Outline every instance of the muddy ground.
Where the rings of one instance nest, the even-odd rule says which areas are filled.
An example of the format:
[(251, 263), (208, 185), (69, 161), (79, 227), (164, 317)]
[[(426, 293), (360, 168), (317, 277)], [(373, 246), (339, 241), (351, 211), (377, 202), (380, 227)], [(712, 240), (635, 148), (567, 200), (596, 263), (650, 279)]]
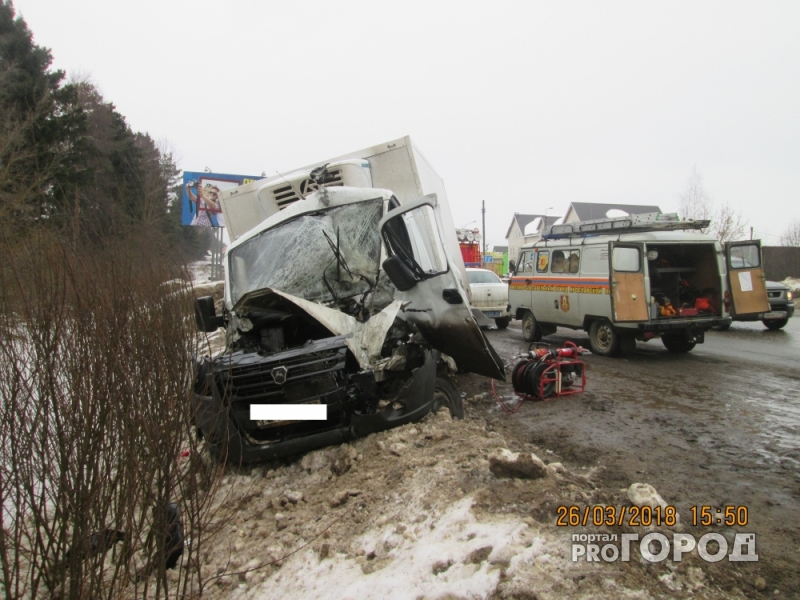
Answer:
[[(334, 447), (264, 465), (229, 470), (217, 497), (219, 533), (203, 554), (203, 572), (212, 579), (207, 594), (213, 598), (649, 598), (751, 598), (799, 596), (800, 532), (796, 522), (800, 506), (796, 420), (786, 419), (782, 407), (760, 402), (760, 396), (780, 394), (797, 402), (800, 378), (797, 369), (765, 369), (763, 365), (706, 355), (670, 355), (659, 345), (643, 345), (626, 360), (588, 356), (586, 393), (544, 402), (526, 402), (514, 416), (500, 411), (486, 378), (458, 374), (456, 383), (465, 396), (466, 418), (456, 422), (440, 412), (417, 423)], [(716, 530), (731, 539), (734, 532), (756, 532), (759, 563), (705, 562), (694, 551), (678, 562), (647, 563), (634, 551), (630, 562), (598, 563), (572, 562), (570, 537), (577, 532), (616, 533), (683, 532), (697, 535)], [(630, 505), (625, 490), (636, 482), (650, 483), (681, 514), (681, 523), (673, 527), (557, 527), (558, 506)], [(535, 454), (553, 466), (542, 479), (498, 478), (489, 471), (489, 455), (501, 448)], [(749, 524), (738, 529), (691, 526), (691, 505), (747, 505)], [(507, 330), (486, 332), (500, 355), (509, 362), (525, 346), (516, 322)], [(561, 332), (550, 340), (558, 346), (568, 337), (586, 345), (586, 337)], [(497, 392), (509, 404), (515, 403), (509, 384), (499, 384)]]

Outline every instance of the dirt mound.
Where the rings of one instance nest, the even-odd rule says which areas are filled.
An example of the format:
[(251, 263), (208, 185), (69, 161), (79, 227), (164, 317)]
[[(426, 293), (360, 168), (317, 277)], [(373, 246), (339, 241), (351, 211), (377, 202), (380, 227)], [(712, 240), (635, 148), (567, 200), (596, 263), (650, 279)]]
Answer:
[[(596, 469), (565, 470), (552, 452), (504, 439), (491, 425), (495, 411), (489, 399), (481, 396), (468, 398), (468, 417), (461, 421), (452, 420), (444, 411), (408, 425), (342, 445), (319, 450), (290, 461), (260, 465), (227, 475), (215, 499), (220, 532), (202, 556), (204, 574), (215, 578), (208, 592), (210, 598), (355, 598), (359, 597), (412, 598), (652, 597), (644, 590), (657, 584), (652, 577), (666, 574), (638, 563), (592, 564), (571, 561), (570, 538), (575, 529), (555, 526), (558, 506), (578, 503), (625, 502), (625, 489), (611, 497), (600, 492), (593, 481)], [(539, 479), (516, 479), (492, 475), (489, 458), (506, 448), (516, 452), (538, 452), (549, 459), (548, 473)], [(703, 575), (690, 559), (669, 572), (669, 582), (660, 584), (661, 590), (680, 589), (687, 591), (704, 588)]]

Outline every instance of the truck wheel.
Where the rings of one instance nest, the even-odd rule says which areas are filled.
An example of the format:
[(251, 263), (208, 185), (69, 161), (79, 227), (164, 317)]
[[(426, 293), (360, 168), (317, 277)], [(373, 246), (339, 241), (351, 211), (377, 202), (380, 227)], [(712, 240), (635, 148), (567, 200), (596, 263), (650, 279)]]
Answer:
[(684, 335), (678, 334), (680, 335), (662, 335), (662, 342), (669, 352), (676, 353), (685, 353), (691, 351), (696, 346), (696, 342), (693, 340), (688, 340)]
[(778, 330), (783, 328), (788, 322), (788, 317), (787, 319), (783, 319), (763, 320), (762, 322), (768, 329), (773, 330)]
[(503, 318), (497, 318), (495, 319), (495, 323), (498, 329), (506, 329), (510, 323), (511, 319), (510, 317), (505, 317)]
[(615, 331), (613, 327), (608, 321), (602, 320), (596, 320), (591, 323), (589, 331), (590, 344), (592, 352), (604, 356), (615, 356), (619, 354), (620, 346), (620, 334)]
[(714, 326), (713, 329), (719, 331), (726, 331), (731, 328), (731, 323), (725, 323), (723, 324)]
[(529, 342), (540, 341), (542, 337), (541, 331), (532, 312), (526, 310), (522, 318), (522, 331), (524, 340)]
[(450, 412), (452, 419), (463, 419), (464, 415), (464, 410), (463, 401), (460, 395), (452, 383), (447, 379), (443, 377), (436, 377), (434, 393), (434, 400), (431, 412), (435, 413), (441, 408), (447, 408)]

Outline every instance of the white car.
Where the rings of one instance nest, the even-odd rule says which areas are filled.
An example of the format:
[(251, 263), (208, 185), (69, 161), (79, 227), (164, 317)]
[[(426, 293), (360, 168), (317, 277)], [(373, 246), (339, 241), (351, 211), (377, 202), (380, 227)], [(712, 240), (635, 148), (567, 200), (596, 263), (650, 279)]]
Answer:
[[(511, 321), (511, 315), (508, 309), (508, 285), (500, 280), (496, 274), (489, 270), (477, 268), (466, 268), (467, 274), (471, 290), (471, 300), (472, 306), (480, 311), (484, 317), (494, 320), (499, 329), (505, 329)], [(479, 324), (484, 325), (479, 319)]]

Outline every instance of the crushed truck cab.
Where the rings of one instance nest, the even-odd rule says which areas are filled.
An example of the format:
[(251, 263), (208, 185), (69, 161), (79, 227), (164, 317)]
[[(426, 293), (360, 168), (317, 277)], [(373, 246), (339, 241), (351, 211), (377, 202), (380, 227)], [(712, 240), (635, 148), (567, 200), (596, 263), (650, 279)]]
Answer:
[(659, 337), (670, 352), (688, 352), (704, 340), (704, 333), (713, 327), (724, 327), (730, 324), (732, 314), (761, 314), (769, 310), (760, 259), (738, 264), (730, 256), (760, 257), (760, 241), (750, 241), (727, 245), (727, 255), (717, 240), (698, 231), (709, 226), (709, 221), (681, 221), (676, 214), (649, 214), (550, 226), (539, 242), (523, 247), (509, 286), (509, 301), (513, 317), (523, 320), (523, 334), (526, 340), (533, 341), (555, 332), (557, 327), (587, 330), (593, 352), (609, 357), (634, 349), (636, 340), (645, 341)]
[[(442, 405), (456, 415), (462, 411), (461, 400), (447, 376), (447, 365), (503, 380), (503, 365), (472, 317), (457, 255), (449, 250), (443, 224), (449, 217), (447, 206), (433, 193), (402, 204), (391, 190), (323, 184), (317, 190), (279, 210), (233, 241), (226, 254), (224, 312), (216, 316), (212, 303), (200, 298), (196, 307), (197, 322), (202, 331), (226, 327), (226, 350), (218, 356), (198, 359), (194, 395), (198, 429), (218, 456), (234, 462), (249, 462), (310, 450), (417, 420)], [(251, 407), (274, 404), (292, 405), (325, 404), (325, 420), (258, 420), (251, 417)]]

